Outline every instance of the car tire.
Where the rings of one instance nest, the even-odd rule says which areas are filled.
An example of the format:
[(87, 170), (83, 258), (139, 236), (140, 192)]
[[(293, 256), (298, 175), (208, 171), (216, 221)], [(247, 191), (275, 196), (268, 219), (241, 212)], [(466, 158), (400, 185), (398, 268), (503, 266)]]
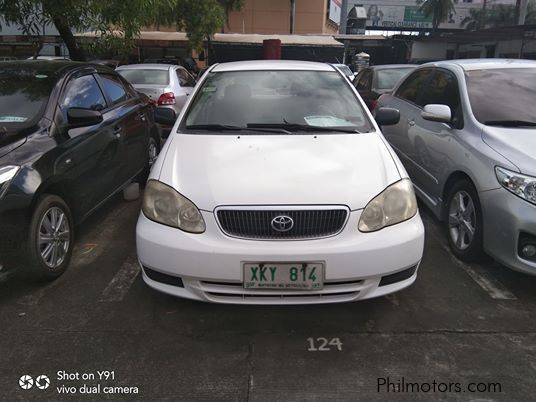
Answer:
[(147, 160), (144, 169), (138, 177), (136, 181), (140, 183), (143, 187), (149, 176), (152, 166), (156, 160), (160, 151), (160, 143), (154, 136), (150, 136), (147, 150), (148, 154)]
[(42, 195), (38, 200), (32, 216), (29, 231), (27, 248), (28, 252), (24, 260), (24, 270), (31, 279), (44, 281), (55, 279), (64, 273), (70, 262), (74, 245), (74, 226), (72, 216), (69, 207), (60, 197), (53, 195)]
[(468, 180), (464, 180), (457, 181), (450, 189), (447, 198), (445, 218), (445, 224), (446, 232), (450, 247), (453, 253), (458, 259), (469, 262), (481, 260), (483, 256), (483, 242), (482, 238), (483, 228), (482, 211), (477, 192), (473, 184)]

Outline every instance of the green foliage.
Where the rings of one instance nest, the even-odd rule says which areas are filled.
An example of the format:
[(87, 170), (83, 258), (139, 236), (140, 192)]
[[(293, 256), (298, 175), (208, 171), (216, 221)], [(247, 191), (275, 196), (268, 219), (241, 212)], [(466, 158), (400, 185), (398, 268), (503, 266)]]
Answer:
[(419, 11), (423, 13), (427, 17), (432, 16), (432, 23), (434, 30), (437, 30), (438, 26), (443, 22), (447, 20), (448, 16), (452, 13), (455, 13), (455, 8), (453, 4), (458, 2), (458, 0), (416, 0), (417, 5), (420, 5)]
[(189, 40), (189, 44), (191, 49), (201, 50), (205, 39), (212, 37), (215, 33), (221, 30), (229, 12), (240, 10), (243, 6), (245, 0), (161, 0), (154, 23), (157, 27), (162, 24), (169, 25), (175, 25), (178, 30), (182, 30), (186, 32)]
[(116, 47), (120, 45), (127, 50), (132, 44), (134, 39), (139, 33), (140, 28), (154, 20), (154, 14), (160, 0), (4, 0), (0, 0), (0, 12), (6, 23), (20, 26), (23, 32), (28, 35), (41, 35), (43, 26), (54, 24), (58, 29), (73, 59), (83, 59), (84, 55), (73, 35), (73, 32), (94, 31), (102, 36), (101, 45), (112, 44)]

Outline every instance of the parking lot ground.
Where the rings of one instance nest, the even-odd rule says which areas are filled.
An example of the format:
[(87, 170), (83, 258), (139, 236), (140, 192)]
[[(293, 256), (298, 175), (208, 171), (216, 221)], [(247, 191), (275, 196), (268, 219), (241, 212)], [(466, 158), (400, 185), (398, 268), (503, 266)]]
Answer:
[[(30, 284), (16, 277), (3, 278), (0, 289), (0, 400), (101, 400), (105, 399), (240, 401), (317, 400), (366, 400), (426, 401), (433, 400), (514, 401), (531, 400), (536, 386), (536, 278), (511, 271), (490, 260), (470, 265), (459, 262), (450, 253), (438, 222), (422, 207), (421, 212), (426, 228), (425, 254), (416, 284), (398, 294), (355, 303), (311, 306), (240, 306), (208, 304), (179, 299), (158, 293), (145, 286), (135, 264), (135, 227), (140, 201), (126, 202), (117, 197), (79, 229), (72, 265), (63, 277), (50, 284)], [(22, 375), (50, 377), (50, 384), (45, 390), (42, 379), (27, 390), (18, 385)], [(137, 387), (138, 394), (120, 394), (126, 390), (118, 387)], [(476, 386), (485, 392), (470, 392)], [(89, 390), (99, 391), (92, 394), (82, 393)]]

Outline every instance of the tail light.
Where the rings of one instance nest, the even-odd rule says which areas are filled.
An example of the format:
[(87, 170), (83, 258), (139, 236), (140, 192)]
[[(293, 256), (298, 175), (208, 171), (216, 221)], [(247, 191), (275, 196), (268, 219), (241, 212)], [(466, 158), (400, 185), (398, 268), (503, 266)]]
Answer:
[(157, 102), (158, 105), (172, 105), (176, 103), (175, 98), (175, 96), (173, 92), (167, 92), (160, 95), (160, 96)]
[(378, 100), (371, 100), (369, 106), (371, 111), (374, 111), (378, 106), (378, 102), (379, 104)]

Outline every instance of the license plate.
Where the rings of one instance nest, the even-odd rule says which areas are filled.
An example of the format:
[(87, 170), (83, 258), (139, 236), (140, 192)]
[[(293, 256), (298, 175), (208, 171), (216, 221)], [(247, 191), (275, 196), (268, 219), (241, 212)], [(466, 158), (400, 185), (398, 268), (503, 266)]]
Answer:
[(243, 263), (244, 284), (244, 288), (249, 289), (269, 289), (292, 290), (315, 290), (323, 288), (324, 270), (324, 263), (315, 262), (313, 263)]

